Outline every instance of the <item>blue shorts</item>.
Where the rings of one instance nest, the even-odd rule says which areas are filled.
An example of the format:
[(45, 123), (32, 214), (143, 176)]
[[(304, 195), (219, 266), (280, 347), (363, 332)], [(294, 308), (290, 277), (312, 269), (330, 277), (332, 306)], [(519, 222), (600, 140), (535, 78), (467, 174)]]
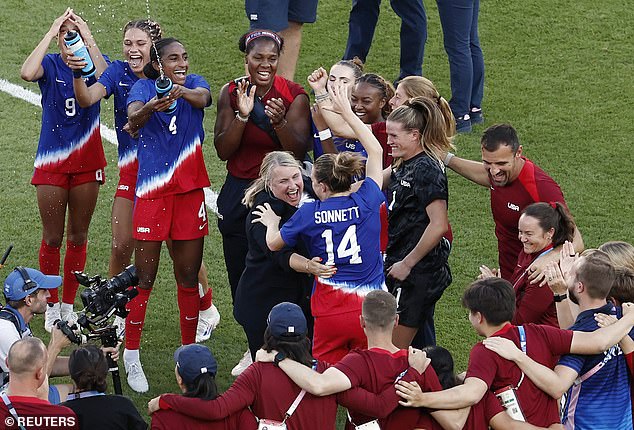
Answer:
[(289, 21), (304, 23), (312, 23), (316, 21), (317, 4), (319, 0), (245, 0), (245, 9), (247, 17), (250, 21), (250, 29), (267, 29), (277, 32), (287, 29)]
[(50, 384), (49, 388), (48, 397), (48, 401), (53, 405), (57, 405), (61, 403), (60, 395), (58, 390), (56, 386)]

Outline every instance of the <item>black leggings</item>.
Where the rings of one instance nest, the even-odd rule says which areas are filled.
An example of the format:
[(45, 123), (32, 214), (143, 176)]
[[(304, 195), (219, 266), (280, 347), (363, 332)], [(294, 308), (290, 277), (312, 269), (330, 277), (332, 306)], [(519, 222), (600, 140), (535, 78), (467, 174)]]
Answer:
[(245, 267), (245, 261), (248, 250), (248, 244), (246, 235), (245, 224), (248, 213), (248, 209), (241, 202), (245, 191), (253, 180), (237, 178), (227, 173), (227, 177), (218, 197), (217, 204), (219, 214), (218, 223), (219, 230), (222, 236), (224, 257), (233, 302), (240, 278)]

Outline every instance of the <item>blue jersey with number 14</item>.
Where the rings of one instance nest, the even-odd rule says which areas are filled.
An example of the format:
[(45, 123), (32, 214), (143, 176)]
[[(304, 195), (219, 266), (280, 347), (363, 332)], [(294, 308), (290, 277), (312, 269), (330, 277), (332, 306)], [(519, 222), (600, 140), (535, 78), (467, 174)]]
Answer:
[(331, 315), (360, 309), (363, 298), (370, 290), (385, 289), (382, 258), (380, 251), (380, 206), (384, 201), (385, 197), (375, 182), (367, 177), (358, 191), (346, 196), (331, 197), (326, 200), (305, 203), (281, 228), (281, 236), (285, 243), (293, 248), (299, 239), (305, 243), (312, 257), (318, 256), (322, 259), (322, 263), (336, 266), (337, 272), (333, 277), (326, 279), (319, 278), (312, 299), (312, 311), (315, 316)]

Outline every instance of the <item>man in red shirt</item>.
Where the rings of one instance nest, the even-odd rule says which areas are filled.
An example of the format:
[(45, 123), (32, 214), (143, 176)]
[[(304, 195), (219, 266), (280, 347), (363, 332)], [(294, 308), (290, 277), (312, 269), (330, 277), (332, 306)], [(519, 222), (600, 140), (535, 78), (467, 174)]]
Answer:
[[(276, 357), (276, 350), (268, 353), (264, 350), (258, 351), (257, 361), (273, 361), (298, 385), (313, 395), (324, 396), (340, 392), (355, 387), (360, 387), (374, 393), (381, 393), (400, 379), (414, 379), (425, 390), (440, 390), (441, 386), (433, 369), (428, 367), (429, 361), (421, 351), (412, 349), (410, 353), (410, 368), (408, 362), (408, 351), (397, 348), (392, 342), (392, 331), (398, 323), (397, 306), (396, 300), (389, 292), (375, 289), (366, 295), (362, 307), (360, 321), (368, 340), (368, 350), (353, 350), (339, 362), (321, 373), (288, 358)], [(374, 417), (365, 416), (350, 411), (352, 421), (356, 426), (380, 417), (380, 429), (431, 428), (432, 424), (427, 414), (415, 409), (396, 407), (397, 403), (386, 399), (386, 403), (393, 404), (388, 410), (378, 411)], [(459, 412), (438, 411), (433, 413), (434, 418), (441, 423), (448, 423), (458, 419)], [(395, 392), (387, 389), (387, 393), (396, 399)]]
[[(624, 317), (613, 325), (593, 332), (585, 332), (562, 330), (549, 326), (529, 324), (517, 327), (510, 324), (515, 310), (515, 294), (510, 282), (499, 278), (488, 278), (474, 282), (468, 287), (463, 296), (462, 303), (469, 311), (469, 320), (478, 334), (485, 337), (499, 336), (511, 340), (535, 361), (552, 369), (556, 365), (560, 355), (571, 353), (580, 354), (596, 354), (606, 350), (626, 336), (634, 323), (634, 304), (624, 304)], [(432, 409), (455, 409), (473, 405), (480, 401), (489, 390), (507, 399), (507, 411), (515, 417), (523, 416), (527, 422), (537, 426), (547, 427), (560, 422), (556, 400), (538, 388), (532, 381), (525, 377), (517, 364), (502, 358), (479, 342), (472, 348), (464, 384), (438, 392), (421, 392), (411, 396), (405, 396), (407, 406), (424, 407)]]
[(48, 395), (47, 366), (47, 350), (41, 340), (33, 337), (27, 337), (14, 343), (10, 349), (7, 359), (7, 363), (10, 370), (10, 378), (7, 393), (2, 393), (2, 403), (0, 403), (0, 418), (5, 424), (7, 430), (20, 428), (49, 430), (56, 429), (79, 429), (77, 417), (72, 410), (64, 406), (52, 405), (46, 399)]
[[(516, 265), (522, 245), (518, 237), (518, 221), (524, 209), (531, 204), (537, 202), (560, 202), (566, 206), (564, 197), (558, 184), (533, 162), (522, 155), (522, 149), (515, 129), (509, 124), (497, 124), (486, 129), (481, 139), (482, 162), (467, 160), (455, 156), (451, 153), (447, 153), (444, 162), (446, 166), (475, 183), (489, 188), (491, 192), (491, 209), (495, 224), (495, 233), (498, 239), (499, 264), (502, 278), (510, 280)], [(542, 272), (548, 263), (559, 260), (559, 248), (547, 256), (534, 262), (529, 270), (533, 272), (529, 278), (541, 281), (543, 277)], [(583, 239), (576, 228), (573, 243), (577, 252), (583, 251)]]

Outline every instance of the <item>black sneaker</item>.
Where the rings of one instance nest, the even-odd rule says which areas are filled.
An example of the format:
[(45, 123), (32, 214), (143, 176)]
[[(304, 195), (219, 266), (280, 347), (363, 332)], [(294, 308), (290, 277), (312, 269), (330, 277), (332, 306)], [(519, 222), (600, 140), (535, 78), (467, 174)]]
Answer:
[(470, 112), (471, 125), (472, 124), (481, 124), (484, 122), (484, 118), (483, 113), (481, 109), (472, 108)]
[(456, 132), (459, 133), (470, 133), (472, 130), (471, 119), (469, 114), (467, 114), (459, 118), (458, 116), (456, 119)]

